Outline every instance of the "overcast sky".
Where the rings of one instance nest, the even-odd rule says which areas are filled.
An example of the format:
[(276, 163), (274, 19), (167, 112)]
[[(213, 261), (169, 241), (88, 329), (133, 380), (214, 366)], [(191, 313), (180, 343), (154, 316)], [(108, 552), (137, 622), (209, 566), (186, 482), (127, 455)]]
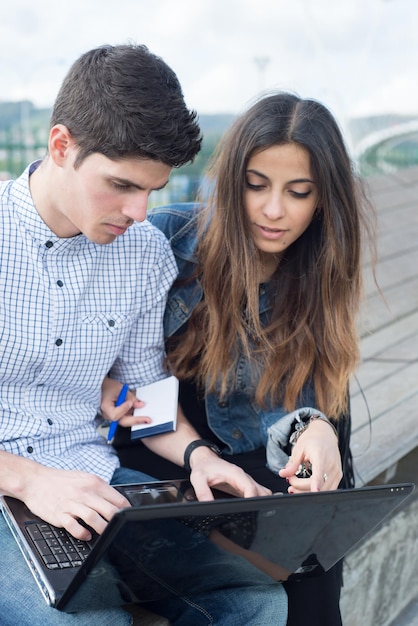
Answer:
[(175, 70), (182, 84), (187, 104), (200, 113), (238, 113), (259, 93), (270, 88), (290, 89), (304, 96), (319, 99), (326, 103), (343, 123), (344, 119), (382, 113), (418, 113), (418, 0), (54, 0), (9, 0), (0, 18), (0, 99), (4, 101), (30, 99), (38, 106), (51, 106), (67, 67), (84, 51), (105, 43), (116, 44), (131, 41), (145, 44)]

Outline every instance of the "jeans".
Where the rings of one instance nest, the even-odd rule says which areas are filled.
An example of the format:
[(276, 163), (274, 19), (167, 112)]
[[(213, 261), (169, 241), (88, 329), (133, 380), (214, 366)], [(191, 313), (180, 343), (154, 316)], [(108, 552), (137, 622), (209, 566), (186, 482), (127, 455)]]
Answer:
[[(176, 564), (170, 563), (170, 567), (161, 567), (162, 575), (157, 581), (171, 594), (165, 600), (143, 603), (147, 608), (165, 616), (173, 626), (239, 626), (243, 625), (260, 626), (272, 625), (285, 626), (287, 617), (287, 596), (283, 587), (245, 561), (219, 549), (209, 541), (202, 538), (198, 548), (199, 559), (192, 552), (187, 560), (187, 571), (178, 567), (178, 582), (172, 575), (176, 570)], [(0, 626), (90, 626), (127, 626), (133, 623), (131, 615), (119, 607), (71, 614), (59, 611), (47, 605), (21, 553), (4, 520), (0, 514)], [(149, 476), (126, 468), (116, 469), (112, 484), (134, 483), (152, 480)], [(132, 558), (129, 567), (138, 569), (143, 577), (142, 563)], [(164, 580), (164, 573), (167, 568), (167, 580)]]

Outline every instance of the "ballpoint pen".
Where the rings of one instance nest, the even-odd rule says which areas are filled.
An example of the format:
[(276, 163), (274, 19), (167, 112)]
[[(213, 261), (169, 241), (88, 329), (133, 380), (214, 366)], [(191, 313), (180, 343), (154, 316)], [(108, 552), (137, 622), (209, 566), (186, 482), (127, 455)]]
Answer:
[[(115, 405), (117, 407), (125, 402), (129, 388), (127, 384), (124, 384), (121, 389), (117, 398)], [(115, 420), (110, 422), (108, 434), (107, 439), (107, 443), (110, 444), (112, 443), (115, 436), (118, 424), (118, 421)]]

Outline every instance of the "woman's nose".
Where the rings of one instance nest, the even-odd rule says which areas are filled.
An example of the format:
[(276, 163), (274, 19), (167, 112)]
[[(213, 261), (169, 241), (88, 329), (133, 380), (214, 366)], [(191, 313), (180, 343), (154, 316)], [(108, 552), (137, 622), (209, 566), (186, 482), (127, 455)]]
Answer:
[(285, 214), (285, 210), (283, 198), (277, 194), (271, 194), (263, 209), (265, 216), (272, 220), (281, 218)]

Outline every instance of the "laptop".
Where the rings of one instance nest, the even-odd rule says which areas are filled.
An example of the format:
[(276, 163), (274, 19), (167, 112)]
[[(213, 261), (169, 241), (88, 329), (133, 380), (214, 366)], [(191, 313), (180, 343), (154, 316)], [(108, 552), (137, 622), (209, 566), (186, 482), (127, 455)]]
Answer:
[[(169, 587), (172, 582), (180, 592), (187, 593), (191, 578), (187, 575), (188, 563), (199, 563), (204, 573), (205, 561), (210, 562), (213, 545), (200, 530), (205, 527), (215, 527), (239, 553), (238, 562), (249, 555), (264, 566), (274, 580), (284, 581), (314, 576), (328, 570), (350, 551), (401, 504), (415, 490), (412, 483), (372, 486), (345, 490), (299, 494), (276, 494), (261, 497), (235, 498), (215, 491), (215, 501), (198, 503), (191, 485), (186, 479), (117, 486), (133, 506), (117, 511), (102, 535), (93, 537), (91, 542), (72, 541), (64, 530), (55, 528), (33, 515), (21, 501), (7, 496), (1, 496), (1, 510), (47, 603), (55, 608), (69, 612), (164, 599), (170, 593), (155, 581), (161, 576)], [(138, 574), (137, 563), (141, 563), (142, 573)]]

